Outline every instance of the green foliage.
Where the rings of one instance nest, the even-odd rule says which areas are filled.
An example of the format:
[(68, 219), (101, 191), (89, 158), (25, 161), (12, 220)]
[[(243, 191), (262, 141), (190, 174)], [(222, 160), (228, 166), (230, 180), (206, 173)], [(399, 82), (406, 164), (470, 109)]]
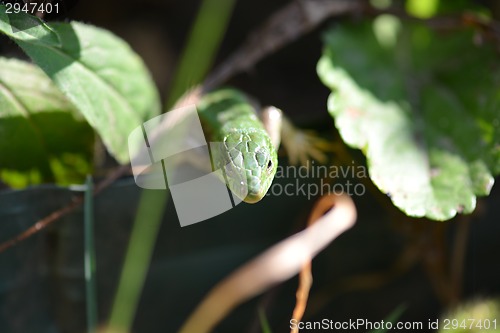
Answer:
[[(411, 216), (443, 220), (451, 219), (458, 212), (470, 213), (475, 209), (477, 195), (488, 195), (495, 175), (500, 174), (500, 73), (497, 55), (489, 46), (474, 46), (472, 31), (465, 29), (448, 33), (432, 31), (424, 25), (395, 23), (398, 19), (384, 15), (376, 21), (337, 27), (326, 35), (324, 53), (318, 64), (318, 73), (325, 85), (333, 90), (327, 105), (345, 143), (362, 150), (367, 158), (371, 178), (381, 191), (388, 194), (395, 205)], [(384, 23), (396, 30), (396, 38), (387, 33), (381, 33)]]
[(496, 299), (486, 299), (482, 300), (475, 300), (460, 305), (454, 310), (449, 312), (442, 317), (439, 322), (440, 326), (438, 333), (442, 333), (446, 332), (453, 333), (478, 333), (489, 332), (496, 333), (500, 332), (499, 322), (500, 314), (500, 300)]
[(96, 267), (96, 247), (94, 225), (95, 227), (94, 210), (94, 189), (92, 177), (89, 175), (86, 180), (86, 185), (84, 197), (84, 266), (86, 290), (86, 302), (87, 332), (92, 333), (97, 332), (98, 322), (98, 307), (97, 290)]
[(83, 181), (85, 174), (91, 171), (91, 166), (93, 142), (93, 131), (72, 105), (39, 68), (19, 60), (0, 58), (0, 176), (3, 181), (14, 187), (19, 187), (34, 183), (45, 182), (56, 182), (62, 184)]
[[(406, 310), (406, 306), (404, 305), (400, 305), (390, 313), (388, 317), (383, 320), (385, 323), (389, 323), (394, 324), (391, 326), (396, 326), (396, 323), (401, 316), (405, 311)], [(385, 333), (390, 331), (390, 329), (384, 328), (380, 328), (382, 329), (378, 329), (370, 331), (369, 333)]]
[(272, 333), (270, 326), (265, 313), (263, 309), (259, 308), (258, 314), (259, 312), (259, 317), (260, 325), (262, 329), (262, 333)]
[[(405, 7), (407, 13), (412, 16), (423, 19), (431, 18), (431, 17), (443, 15), (445, 16), (450, 15), (455, 15), (467, 12), (473, 12), (477, 14), (484, 14), (488, 12), (487, 8), (479, 4), (478, 1), (470, 0), (455, 0), (451, 1), (431, 0), (406, 0)], [(396, 4), (396, 1), (392, 2)]]
[(438, 0), (408, 0), (406, 4), (406, 10), (412, 15), (421, 18), (428, 18), (434, 16), (437, 12), (439, 7), (440, 1)]
[(61, 47), (61, 42), (56, 32), (49, 26), (36, 17), (22, 13), (18, 13), (6, 14), (6, 6), (0, 5), (0, 31), (15, 39), (21, 39), (36, 44), (57, 47)]
[(207, 0), (201, 2), (201, 6), (199, 10), (198, 15), (194, 22), (184, 50), (181, 56), (175, 76), (172, 88), (168, 95), (168, 99), (165, 105), (165, 111), (168, 111), (177, 100), (187, 91), (192, 87), (200, 83), (206, 75), (212, 65), (213, 57), (200, 56), (201, 52), (204, 54), (215, 54), (219, 47), (230, 19), (235, 2), (234, 0)]
[[(56, 85), (78, 109), (101, 137), (111, 154), (121, 163), (128, 163), (129, 157), (127, 138), (130, 132), (146, 120), (160, 113), (159, 97), (153, 82), (142, 61), (130, 48), (126, 43), (106, 30), (77, 22), (45, 24), (40, 21), (36, 25), (32, 21), (37, 19), (27, 14), (5, 15), (5, 6), (0, 6), (0, 30), (14, 40), (53, 81)], [(27, 28), (25, 22), (31, 22)]]
[(455, 0), (453, 1), (440, 1), (438, 9), (437, 14), (442, 15), (451, 15), (466, 12), (484, 13), (488, 10), (484, 7), (479, 5), (477, 1), (469, 0)]

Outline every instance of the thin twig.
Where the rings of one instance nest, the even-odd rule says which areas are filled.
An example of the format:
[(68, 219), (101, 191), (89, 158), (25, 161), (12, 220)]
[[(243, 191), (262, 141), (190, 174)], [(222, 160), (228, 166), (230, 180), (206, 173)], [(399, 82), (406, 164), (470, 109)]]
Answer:
[(422, 258), (422, 264), (436, 295), (441, 303), (447, 306), (452, 303), (452, 287), (450, 284), (449, 268), (447, 264), (449, 262), (448, 255), (445, 243), (445, 233), (447, 225), (437, 222), (433, 222), (429, 227), (428, 238), (425, 239), (425, 243), (424, 252)]
[(8, 249), (14, 246), (20, 242), (25, 240), (42, 230), (52, 223), (65, 216), (81, 205), (83, 201), (83, 196), (79, 196), (69, 204), (60, 209), (56, 210), (46, 217), (38, 221), (33, 225), (21, 233), (14, 237), (0, 244), (0, 253), (2, 253)]
[[(312, 262), (308, 261), (302, 268), (299, 275), (299, 286), (296, 293), (296, 303), (295, 307), (293, 311), (292, 318), (295, 322), (300, 322), (304, 315), (309, 297), (310, 290), (313, 282), (312, 267)], [(308, 220), (308, 227), (312, 226), (313, 224), (317, 222), (319, 218), (318, 213), (324, 214), (333, 207), (333, 202), (325, 200), (320, 200), (320, 201)], [(291, 327), (291, 333), (299, 333), (298, 326)]]
[(311, 305), (308, 311), (308, 318), (312, 317), (323, 309), (339, 295), (345, 293), (368, 290), (374, 290), (382, 287), (390, 283), (409, 271), (413, 267), (418, 263), (421, 257), (422, 250), (418, 244), (410, 243), (403, 249), (401, 253), (391, 265), (388, 269), (384, 270), (365, 273), (352, 275), (333, 282), (319, 290), (311, 298)]
[(450, 275), (451, 293), (451, 305), (455, 305), (460, 299), (462, 295), (463, 283), (463, 277), (465, 264), (465, 260), (470, 229), (470, 224), (472, 216), (468, 215), (469, 216), (462, 216), (457, 219), (457, 230), (455, 236), (453, 248), (451, 255)]
[[(300, 322), (304, 315), (306, 309), (310, 291), (312, 285), (313, 279), (311, 268), (312, 265), (311, 260), (302, 267), (299, 276), (299, 286), (296, 293), (296, 304), (292, 316), (292, 320), (295, 322)], [(291, 333), (299, 333), (298, 325), (291, 327)]]
[(360, 10), (366, 6), (366, 1), (356, 0), (295, 0), (275, 13), (265, 22), (251, 33), (248, 40), (208, 76), (203, 85), (205, 90), (213, 89), (237, 74), (249, 70), (262, 59), (268, 56), (311, 31), (329, 17), (342, 15)]
[[(25, 240), (44, 229), (61, 218), (69, 214), (82, 205), (83, 201), (83, 195), (79, 195), (70, 203), (63, 207), (53, 212), (47, 216), (39, 220), (33, 225), (16, 236), (0, 244), (0, 254), (19, 243)], [(94, 189), (94, 196), (96, 195), (113, 183), (117, 179), (126, 173), (130, 168), (128, 165), (126, 166), (121, 166), (100, 182)]]
[(208, 332), (233, 309), (242, 302), (295, 275), (316, 255), (341, 234), (354, 225), (356, 217), (356, 209), (350, 196), (330, 194), (322, 197), (313, 209), (310, 219), (316, 221), (313, 225), (275, 245), (237, 270), (213, 288), (201, 303), (197, 307), (180, 330), (179, 333), (204, 333)]

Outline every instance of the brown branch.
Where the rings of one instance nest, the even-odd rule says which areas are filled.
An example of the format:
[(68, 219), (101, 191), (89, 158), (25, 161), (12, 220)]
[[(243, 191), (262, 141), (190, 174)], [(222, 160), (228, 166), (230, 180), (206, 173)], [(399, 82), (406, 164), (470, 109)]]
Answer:
[(287, 280), (299, 272), (316, 255), (341, 234), (354, 225), (356, 218), (356, 209), (354, 203), (348, 195), (337, 195), (331, 194), (322, 197), (313, 209), (310, 219), (316, 222), (304, 230), (278, 243), (238, 269), (216, 285), (196, 308), (181, 328), (178, 333), (206, 333), (211, 331), (230, 311), (243, 302), (277, 284)]
[[(306, 309), (310, 291), (312, 285), (313, 279), (311, 268), (312, 264), (310, 260), (309, 262), (304, 265), (299, 275), (299, 286), (296, 293), (296, 303), (295, 307), (293, 311), (292, 318), (295, 322), (300, 322), (304, 315)], [(297, 326), (293, 326), (290, 333), (298, 333), (299, 331)]]
[(38, 221), (33, 225), (21, 233), (14, 237), (0, 244), (0, 253), (2, 253), (8, 249), (14, 246), (20, 242), (25, 240), (42, 230), (54, 222), (67, 215), (83, 203), (83, 196), (80, 196), (75, 199), (69, 204), (60, 209), (56, 210), (46, 217)]
[(408, 243), (388, 269), (352, 275), (333, 282), (320, 290), (311, 298), (311, 305), (308, 314), (308, 318), (316, 314), (340, 294), (352, 292), (377, 289), (387, 285), (409, 271), (413, 267), (420, 261), (423, 251), (422, 246), (415, 242)]
[[(296, 293), (296, 304), (291, 318), (296, 322), (300, 322), (304, 315), (309, 297), (310, 290), (313, 282), (312, 267), (312, 263), (310, 259), (302, 268), (299, 275), (299, 286)], [(309, 227), (318, 221), (321, 216), (325, 214), (334, 207), (335, 202), (330, 200), (321, 199), (316, 206), (311, 215), (308, 221), (308, 227)], [(299, 331), (297, 325), (291, 329), (291, 333), (298, 333)]]
[(311, 31), (329, 17), (342, 15), (360, 10), (366, 6), (366, 1), (358, 0), (295, 0), (275, 13), (265, 22), (251, 33), (247, 41), (208, 76), (203, 85), (205, 90), (213, 89), (235, 75), (248, 70), (262, 59), (272, 54), (281, 48), (296, 40), (300, 37)]
[[(39, 220), (30, 227), (16, 236), (0, 244), (0, 254), (4, 252), (10, 248), (34, 235), (60, 219), (61, 218), (69, 214), (79, 207), (83, 204), (83, 195), (80, 195), (76, 198), (73, 201), (65, 206), (51, 213), (47, 216)], [(94, 190), (94, 196), (96, 195), (113, 183), (117, 179), (126, 173), (130, 169), (128, 165), (126, 166), (122, 166), (114, 171), (107, 177), (97, 184)]]
[(456, 233), (454, 239), (454, 243), (451, 255), (450, 271), (451, 297), (451, 305), (456, 305), (462, 296), (463, 282), (466, 254), (470, 231), (470, 224), (473, 215), (468, 215), (459, 217), (456, 222), (458, 224)]
[(439, 301), (446, 306), (451, 304), (451, 288), (449, 275), (447, 250), (444, 241), (446, 224), (436, 224), (441, 222), (435, 222), (435, 225), (430, 225), (428, 237), (426, 240), (425, 249), (422, 258), (422, 266), (429, 279), (432, 287)]

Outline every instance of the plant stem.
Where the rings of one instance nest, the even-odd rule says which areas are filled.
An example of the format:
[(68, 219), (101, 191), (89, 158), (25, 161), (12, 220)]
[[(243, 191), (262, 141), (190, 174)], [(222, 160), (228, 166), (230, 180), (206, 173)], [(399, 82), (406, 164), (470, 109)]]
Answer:
[(137, 213), (136, 218), (127, 250), (123, 267), (109, 322), (109, 326), (113, 331), (122, 332), (128, 332), (132, 324), (140, 295), (146, 276), (161, 220), (168, 200), (169, 191), (160, 191), (146, 190), (142, 192)]
[(86, 188), (84, 198), (84, 266), (86, 286), (86, 297), (87, 319), (87, 329), (88, 333), (96, 333), (98, 320), (97, 315), (97, 298), (96, 287), (95, 270), (96, 266), (95, 261), (94, 223), (93, 198), (93, 186), (92, 177), (88, 174), (86, 182)]

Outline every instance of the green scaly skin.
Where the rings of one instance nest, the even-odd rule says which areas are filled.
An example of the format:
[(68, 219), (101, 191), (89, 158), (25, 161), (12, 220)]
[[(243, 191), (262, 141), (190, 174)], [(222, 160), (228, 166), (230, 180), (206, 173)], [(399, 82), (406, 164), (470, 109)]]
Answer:
[(252, 105), (245, 95), (233, 89), (221, 89), (206, 94), (197, 105), (199, 113), (208, 142), (222, 142), (217, 147), (211, 151), (214, 170), (224, 170), (226, 182), (233, 193), (248, 203), (256, 203), (264, 197), (270, 187), (277, 169), (277, 153), (268, 134), (256, 114)]

